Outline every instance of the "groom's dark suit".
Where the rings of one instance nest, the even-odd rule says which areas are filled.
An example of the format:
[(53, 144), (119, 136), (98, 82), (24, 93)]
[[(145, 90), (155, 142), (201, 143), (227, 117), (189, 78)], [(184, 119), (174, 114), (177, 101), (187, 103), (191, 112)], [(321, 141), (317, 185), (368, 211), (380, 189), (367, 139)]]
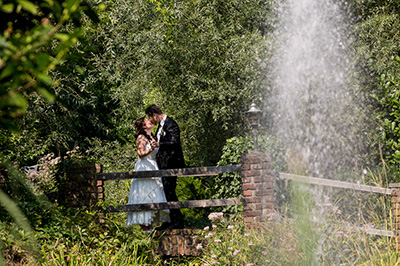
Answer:
[[(178, 124), (171, 118), (167, 116), (165, 121), (163, 127), (159, 126), (157, 130), (156, 136), (161, 129), (161, 133), (159, 143), (159, 149), (156, 156), (157, 162), (160, 169), (165, 169), (184, 168), (185, 166), (183, 154), (180, 139), (180, 130)], [(163, 177), (162, 180), (167, 201), (178, 201), (175, 190), (176, 186), (177, 177)], [(179, 209), (170, 209), (170, 216), (172, 225), (176, 227), (183, 227), (184, 223), (183, 220), (183, 216)]]

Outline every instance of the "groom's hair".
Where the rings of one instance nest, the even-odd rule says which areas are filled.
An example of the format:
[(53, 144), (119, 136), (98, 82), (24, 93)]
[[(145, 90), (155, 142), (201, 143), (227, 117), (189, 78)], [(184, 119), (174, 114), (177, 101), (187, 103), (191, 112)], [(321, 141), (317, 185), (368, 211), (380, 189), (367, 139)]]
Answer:
[(152, 104), (146, 108), (145, 111), (146, 115), (151, 116), (153, 116), (153, 114), (163, 114), (163, 113), (160, 108), (156, 105), (154, 104)]

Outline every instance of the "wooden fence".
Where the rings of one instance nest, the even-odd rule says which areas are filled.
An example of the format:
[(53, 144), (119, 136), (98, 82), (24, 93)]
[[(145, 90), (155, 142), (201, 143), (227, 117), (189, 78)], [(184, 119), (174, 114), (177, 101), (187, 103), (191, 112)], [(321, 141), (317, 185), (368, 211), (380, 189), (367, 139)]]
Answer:
[[(138, 178), (162, 177), (166, 178), (174, 176), (179, 177), (200, 177), (213, 176), (224, 173), (241, 172), (241, 165), (229, 165), (227, 166), (220, 166), (202, 167), (190, 168), (174, 169), (162, 170), (144, 171), (132, 172), (110, 173), (102, 173), (96, 174), (96, 179), (101, 181), (114, 180), (121, 180)], [(197, 208), (238, 205), (242, 204), (240, 198), (233, 198), (229, 199), (218, 199), (198, 200), (182, 201), (159, 203), (133, 204), (121, 205), (117, 207), (111, 206), (106, 207), (106, 212), (124, 212), (133, 211), (150, 210), (169, 209), (192, 208)]]
[[(274, 212), (274, 189), (272, 169), (269, 156), (260, 152), (242, 155), (241, 164), (235, 165), (188, 168), (151, 171), (114, 173), (101, 173), (101, 165), (94, 163), (77, 163), (68, 174), (68, 180), (65, 189), (69, 206), (78, 207), (96, 203), (104, 195), (103, 182), (111, 180), (123, 180), (135, 178), (163, 177), (167, 178), (172, 176), (183, 177), (198, 177), (213, 176), (225, 173), (241, 173), (242, 193), (240, 198), (196, 200), (159, 203), (137, 204), (131, 204), (116, 206), (107, 206), (104, 212), (122, 212), (146, 210), (188, 208), (198, 208), (239, 205), (243, 205), (244, 211), (245, 224), (266, 220), (271, 212)], [(389, 188), (378, 187), (333, 180), (284, 173), (280, 173), (278, 178), (320, 186), (340, 188), (392, 196), (393, 212), (395, 227), (394, 231), (388, 231), (371, 228), (360, 228), (373, 235), (390, 236), (396, 236), (396, 246), (400, 251), (400, 184), (394, 184)]]
[[(353, 191), (357, 191), (373, 193), (385, 195), (394, 195), (395, 189), (372, 186), (355, 183), (346, 182), (320, 178), (311, 177), (285, 173), (279, 173), (279, 177), (283, 179), (296, 181), (297, 182), (305, 183), (320, 186), (331, 187), (351, 190)], [(365, 226), (358, 229), (364, 230), (367, 233), (372, 235), (389, 236), (394, 236), (398, 235), (397, 230), (391, 231), (372, 228), (368, 226)]]
[(270, 213), (274, 211), (273, 183), (272, 170), (269, 155), (259, 152), (242, 155), (241, 164), (234, 165), (202, 167), (148, 171), (112, 173), (102, 173), (100, 164), (90, 162), (84, 163), (75, 163), (67, 174), (68, 178), (65, 188), (66, 200), (71, 207), (76, 207), (92, 205), (96, 204), (104, 195), (104, 191), (103, 182), (111, 180), (123, 180), (137, 178), (161, 177), (166, 178), (174, 176), (177, 177), (198, 177), (213, 176), (225, 173), (240, 173), (240, 177), (242, 182), (242, 194), (239, 198), (194, 200), (159, 203), (129, 204), (117, 206), (108, 206), (103, 210), (106, 212), (121, 212), (164, 209), (197, 208), (239, 205), (243, 205), (244, 211), (245, 223), (262, 220)]
[(279, 173), (279, 177), (285, 179), (292, 180), (305, 183), (321, 186), (340, 188), (344, 189), (348, 189), (356, 191), (360, 191), (374, 193), (390, 195), (392, 194), (393, 189), (386, 188), (366, 185), (355, 183), (346, 182), (327, 179), (311, 177), (285, 173)]

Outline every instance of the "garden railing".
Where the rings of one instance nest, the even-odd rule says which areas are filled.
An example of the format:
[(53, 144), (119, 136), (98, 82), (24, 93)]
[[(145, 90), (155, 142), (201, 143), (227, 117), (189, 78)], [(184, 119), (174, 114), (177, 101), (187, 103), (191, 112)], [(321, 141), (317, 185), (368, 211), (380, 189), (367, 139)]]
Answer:
[[(166, 178), (175, 176), (178, 177), (201, 177), (212, 176), (224, 173), (241, 172), (241, 165), (236, 165), (203, 167), (175, 169), (161, 170), (114, 173), (100, 173), (96, 174), (96, 179), (101, 181), (114, 180), (121, 180), (137, 178), (161, 177)], [(149, 210), (172, 209), (206, 207), (229, 206), (242, 204), (240, 198), (231, 198), (229, 199), (217, 199), (199, 200), (179, 201), (160, 203), (131, 204), (123, 205), (117, 207), (111, 206), (106, 207), (105, 212), (121, 212), (136, 211)]]

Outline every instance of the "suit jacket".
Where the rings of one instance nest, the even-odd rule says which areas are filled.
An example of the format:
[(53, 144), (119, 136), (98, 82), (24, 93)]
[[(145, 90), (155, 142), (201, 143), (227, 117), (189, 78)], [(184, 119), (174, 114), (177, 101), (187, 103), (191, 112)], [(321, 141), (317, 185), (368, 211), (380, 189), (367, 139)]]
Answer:
[(156, 157), (159, 169), (165, 169), (184, 168), (185, 166), (183, 154), (181, 145), (180, 136), (180, 130), (178, 124), (171, 118), (167, 116), (167, 117), (162, 128), (157, 130), (162, 130), (162, 133), (160, 137), (159, 145), (159, 149)]

